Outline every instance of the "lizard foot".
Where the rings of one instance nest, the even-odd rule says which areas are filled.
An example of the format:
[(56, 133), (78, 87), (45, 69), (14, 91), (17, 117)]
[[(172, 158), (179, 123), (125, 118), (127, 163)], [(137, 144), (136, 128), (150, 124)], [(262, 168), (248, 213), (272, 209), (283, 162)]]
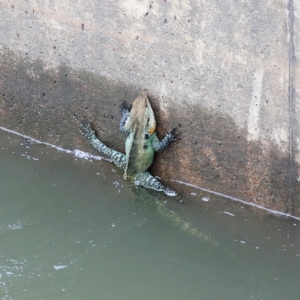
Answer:
[(171, 130), (170, 131), (170, 132), (165, 135), (168, 136), (168, 140), (169, 142), (177, 140), (180, 133), (176, 133), (177, 127), (175, 127)]
[(176, 191), (168, 187), (165, 187), (163, 191), (167, 196), (177, 196), (177, 195)]
[(134, 183), (137, 185), (143, 186), (146, 188), (148, 188), (153, 189), (157, 191), (161, 191), (165, 193), (166, 195), (171, 196), (176, 196), (177, 194), (174, 190), (168, 187), (166, 187), (162, 184), (154, 177), (148, 172), (146, 170), (145, 172), (138, 174), (135, 178)]
[(177, 140), (179, 134), (175, 134), (177, 133), (175, 132), (177, 127), (174, 127), (170, 132), (166, 134), (164, 138), (163, 138), (161, 142), (159, 142), (159, 140), (153, 142), (153, 147), (155, 151), (160, 151), (168, 146), (170, 142)]
[(126, 105), (128, 104), (124, 101), (126, 100), (123, 100), (120, 105), (120, 110), (122, 113), (122, 115), (128, 113), (130, 113), (132, 107), (131, 103), (130, 105)]
[(119, 128), (122, 133), (127, 133), (128, 135), (129, 131), (125, 128), (125, 124), (130, 114), (130, 111), (132, 107), (131, 104), (129, 107), (124, 100), (121, 103), (120, 108), (121, 114), (122, 112), (122, 117), (120, 121), (120, 126)]
[(83, 120), (80, 125), (80, 130), (83, 135), (89, 139), (89, 140), (95, 136), (95, 132), (91, 127), (90, 123), (85, 120)]

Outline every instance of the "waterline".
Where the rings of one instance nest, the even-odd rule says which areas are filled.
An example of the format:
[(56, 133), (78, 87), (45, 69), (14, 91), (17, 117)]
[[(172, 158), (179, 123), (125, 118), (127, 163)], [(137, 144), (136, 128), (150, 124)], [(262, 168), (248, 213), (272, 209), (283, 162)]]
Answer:
[(176, 180), (170, 180), (177, 183), (195, 188), (209, 193), (223, 198), (229, 199), (233, 201), (242, 203), (246, 205), (250, 206), (267, 211), (273, 214), (282, 216), (287, 217), (294, 218), (292, 219), (300, 220), (300, 218), (289, 214), (267, 208), (263, 206), (250, 202), (234, 197), (218, 192), (214, 191), (201, 187), (182, 181)]
[[(90, 153), (76, 149), (73, 150), (65, 149), (47, 142), (44, 142), (10, 129), (0, 126), (0, 130), (19, 136), (38, 144), (42, 144), (48, 146), (57, 150), (58, 151), (73, 155), (78, 158), (85, 159), (91, 159), (100, 160), (105, 159), (103, 160), (111, 161), (111, 160), (101, 156), (95, 156)], [(194, 185), (193, 184), (178, 180), (171, 180), (172, 181), (184, 185), (198, 189), (217, 196), (237, 202), (239, 202), (249, 206), (264, 210), (275, 215), (281, 215), (279, 216), (289, 217), (296, 220), (300, 220), (300, 218), (289, 214), (267, 208), (263, 206), (234, 197), (215, 191), (210, 190), (205, 188)]]

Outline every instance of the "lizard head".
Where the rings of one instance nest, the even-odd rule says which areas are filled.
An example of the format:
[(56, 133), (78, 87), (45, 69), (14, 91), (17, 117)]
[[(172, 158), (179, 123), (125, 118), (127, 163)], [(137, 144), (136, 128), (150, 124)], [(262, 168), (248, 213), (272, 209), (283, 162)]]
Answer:
[(130, 115), (126, 122), (125, 127), (127, 130), (131, 130), (140, 126), (144, 128), (144, 132), (149, 134), (151, 135), (155, 132), (156, 124), (156, 123), (153, 111), (147, 96), (147, 92), (144, 92), (139, 95), (139, 97), (135, 99), (132, 105), (132, 108), (130, 112)]

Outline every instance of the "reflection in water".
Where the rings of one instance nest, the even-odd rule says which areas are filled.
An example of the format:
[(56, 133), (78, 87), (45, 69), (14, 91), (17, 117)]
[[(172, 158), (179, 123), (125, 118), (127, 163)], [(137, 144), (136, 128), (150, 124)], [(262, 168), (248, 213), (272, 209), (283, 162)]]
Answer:
[(10, 134), (0, 132), (0, 239), (0, 299), (123, 299), (202, 299), (228, 299), (232, 300), (249, 299), (299, 299), (300, 259), (299, 221), (279, 218), (265, 212), (255, 211), (247, 206), (207, 195), (198, 190), (191, 191), (190, 195), (171, 199), (157, 193), (131, 187), (124, 181), (120, 172), (108, 163), (85, 160), (53, 150), (42, 145), (36, 145)]

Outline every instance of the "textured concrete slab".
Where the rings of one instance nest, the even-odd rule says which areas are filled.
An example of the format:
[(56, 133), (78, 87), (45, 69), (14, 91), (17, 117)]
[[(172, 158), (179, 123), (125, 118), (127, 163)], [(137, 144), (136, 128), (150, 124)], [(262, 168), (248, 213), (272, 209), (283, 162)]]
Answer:
[[(299, 1), (290, 1), (289, 14), (289, 33), (289, 43), (290, 47), (289, 51), (290, 59), (290, 78), (289, 93), (290, 113), (291, 117), (290, 128), (291, 138), (290, 142), (291, 162), (291, 174), (290, 178), (291, 182), (291, 197), (289, 203), (291, 212), (300, 215), (300, 139), (300, 122), (299, 124), (300, 116), (300, 66), (299, 62), (300, 58), (300, 34), (299, 36), (300, 28), (300, 5)], [(294, 160), (296, 164), (292, 164)]]
[[(142, 89), (147, 89), (158, 120), (158, 134), (178, 124), (181, 132), (181, 141), (176, 142), (170, 149), (158, 155), (151, 172), (167, 180), (180, 180), (288, 213), (300, 215), (297, 182), (300, 146), (296, 137), (300, 129), (295, 122), (297, 111), (297, 97), (291, 98), (291, 36), (296, 36), (291, 24), (296, 24), (295, 6), (292, 2), (264, 1), (201, 1), (140, 1), (136, 0), (110, 1), (16, 1), (1, 0), (0, 5), (0, 119), (1, 125), (61, 146), (75, 147), (86, 150), (91, 149), (79, 134), (73, 114), (93, 120), (102, 140), (118, 150), (124, 149), (124, 138), (118, 131), (119, 114), (118, 107), (121, 100), (132, 101)], [(295, 67), (294, 85), (298, 84)], [(294, 106), (295, 116), (291, 114)]]

